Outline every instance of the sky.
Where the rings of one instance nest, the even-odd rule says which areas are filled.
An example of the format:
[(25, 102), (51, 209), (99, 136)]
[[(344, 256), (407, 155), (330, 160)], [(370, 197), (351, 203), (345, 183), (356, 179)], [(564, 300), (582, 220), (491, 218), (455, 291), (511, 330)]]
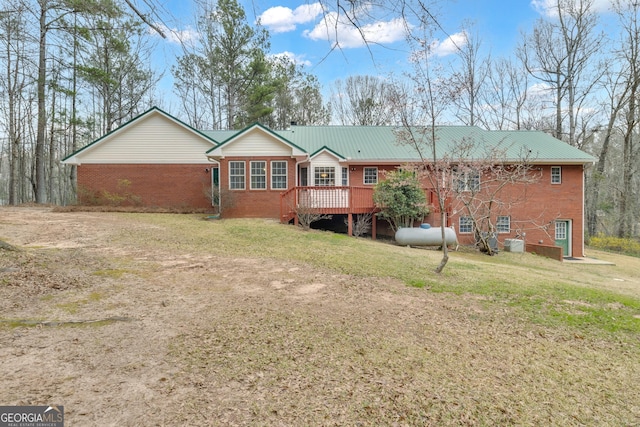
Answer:
[[(320, 5), (312, 0), (239, 0), (244, 7), (249, 22), (260, 20), (263, 26), (270, 31), (271, 55), (287, 55), (304, 66), (306, 71), (318, 76), (324, 95), (336, 79), (344, 79), (351, 75), (378, 75), (385, 76), (407, 68), (409, 53), (404, 38), (404, 23), (392, 15), (380, 15), (366, 22), (363, 28), (369, 39), (377, 43), (367, 45), (353, 27), (348, 25), (337, 25), (340, 49), (332, 49), (336, 41), (334, 31), (327, 32), (327, 27), (335, 28), (334, 22), (325, 23)], [(464, 27), (481, 42), (481, 48), (493, 57), (512, 56), (523, 32), (530, 32), (539, 17), (549, 16), (549, 4), (554, 0), (439, 0), (433, 10), (443, 30), (437, 33), (431, 42), (436, 55), (441, 58), (452, 58), (455, 53), (454, 45), (464, 43)], [(172, 79), (170, 75), (170, 67), (182, 52), (178, 39), (185, 41), (196, 39), (194, 9), (192, 2), (181, 0), (159, 0), (165, 10), (161, 11), (167, 39), (158, 39), (158, 50), (154, 57), (154, 69), (165, 72), (159, 87), (162, 96), (169, 100), (172, 93)], [(611, 0), (594, 0), (596, 9), (606, 15)], [(325, 0), (329, 4), (335, 4), (336, 0)]]

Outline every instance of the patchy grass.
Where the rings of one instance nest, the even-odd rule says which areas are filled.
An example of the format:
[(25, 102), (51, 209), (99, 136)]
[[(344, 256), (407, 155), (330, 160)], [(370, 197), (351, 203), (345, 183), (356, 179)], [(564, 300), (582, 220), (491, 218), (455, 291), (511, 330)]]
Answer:
[[(493, 258), (470, 251), (452, 252), (444, 274), (432, 273), (442, 254), (434, 250), (413, 249), (318, 231), (305, 231), (266, 220), (203, 220), (203, 215), (42, 213), (31, 213), (31, 224), (0, 228), (0, 232), (21, 243), (32, 242), (27, 251), (0, 258), (4, 285), (0, 286), (2, 354), (0, 400), (9, 404), (53, 400), (64, 404), (72, 425), (138, 425), (142, 419), (160, 425), (213, 425), (484, 426), (495, 425), (632, 426), (640, 421), (640, 305), (640, 259), (591, 250), (587, 255), (615, 262), (614, 266), (561, 263), (528, 254), (501, 253)], [(75, 315), (55, 307), (55, 303), (77, 305)], [(60, 249), (32, 248), (39, 241)]]
[[(322, 231), (303, 231), (294, 227), (263, 220), (225, 220), (204, 223), (197, 215), (184, 220), (180, 217), (161, 215), (146, 215), (142, 217), (131, 216), (129, 220), (161, 225), (167, 231), (160, 233), (152, 229), (141, 231), (147, 244), (179, 251), (193, 250), (237, 256), (255, 256), (308, 264), (359, 277), (387, 277), (401, 280), (409, 286), (428, 289), (432, 292), (438, 292), (481, 297), (486, 304), (494, 304), (518, 310), (531, 321), (544, 325), (564, 325), (581, 329), (581, 333), (592, 331), (640, 333), (640, 286), (620, 292), (609, 275), (611, 266), (579, 265), (558, 262), (530, 254), (503, 253), (493, 257), (466, 251), (450, 253), (450, 260), (443, 274), (437, 276), (433, 271), (442, 254), (436, 250), (414, 249)], [(622, 266), (617, 272), (621, 282), (637, 282), (637, 276), (631, 267)]]
[(124, 274), (134, 274), (135, 272), (131, 270), (127, 269), (119, 268), (117, 269), (112, 268), (106, 269), (96, 270), (93, 274), (96, 276), (113, 278), (117, 279), (121, 278)]

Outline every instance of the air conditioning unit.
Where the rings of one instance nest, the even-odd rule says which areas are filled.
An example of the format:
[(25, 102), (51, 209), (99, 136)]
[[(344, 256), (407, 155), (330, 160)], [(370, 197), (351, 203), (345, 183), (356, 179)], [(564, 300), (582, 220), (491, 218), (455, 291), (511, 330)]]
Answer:
[(524, 251), (524, 241), (520, 239), (505, 239), (504, 244), (504, 248), (505, 252), (510, 252), (523, 253)]

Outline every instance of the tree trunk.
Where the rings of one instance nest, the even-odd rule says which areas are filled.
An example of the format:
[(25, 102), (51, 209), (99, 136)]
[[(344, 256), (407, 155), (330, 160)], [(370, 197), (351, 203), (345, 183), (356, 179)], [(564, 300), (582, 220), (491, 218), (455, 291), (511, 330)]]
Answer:
[(439, 264), (434, 271), (439, 274), (443, 271), (447, 263), (449, 258), (448, 251), (448, 247), (446, 241), (446, 235), (445, 231), (447, 218), (446, 217), (445, 206), (444, 201), (438, 194), (438, 199), (441, 200), (440, 205), (441, 209), (440, 215), (441, 225), (442, 249), (443, 256)]
[(45, 203), (46, 199), (45, 157), (45, 147), (46, 143), (45, 138), (46, 119), (45, 98), (46, 74), (46, 38), (47, 32), (46, 15), (48, 4), (48, 0), (40, 0), (40, 9), (39, 27), (40, 31), (39, 44), (38, 76), (37, 83), (37, 103), (38, 107), (37, 120), (37, 133), (35, 151), (35, 181), (33, 184), (35, 192), (35, 203)]

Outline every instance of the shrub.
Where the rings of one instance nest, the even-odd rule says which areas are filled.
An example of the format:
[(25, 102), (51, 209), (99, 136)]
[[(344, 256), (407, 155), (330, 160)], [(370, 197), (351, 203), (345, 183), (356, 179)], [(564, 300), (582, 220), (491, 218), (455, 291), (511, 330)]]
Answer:
[(598, 249), (621, 253), (633, 256), (640, 257), (640, 243), (637, 239), (616, 237), (600, 234), (590, 238), (589, 243), (590, 246)]
[(375, 204), (381, 210), (377, 215), (388, 222), (394, 232), (403, 227), (411, 227), (416, 220), (420, 220), (429, 213), (429, 209), (427, 205), (425, 193), (420, 184), (419, 180), (414, 172), (405, 170), (387, 172), (385, 180), (380, 182), (375, 186), (373, 196)]

